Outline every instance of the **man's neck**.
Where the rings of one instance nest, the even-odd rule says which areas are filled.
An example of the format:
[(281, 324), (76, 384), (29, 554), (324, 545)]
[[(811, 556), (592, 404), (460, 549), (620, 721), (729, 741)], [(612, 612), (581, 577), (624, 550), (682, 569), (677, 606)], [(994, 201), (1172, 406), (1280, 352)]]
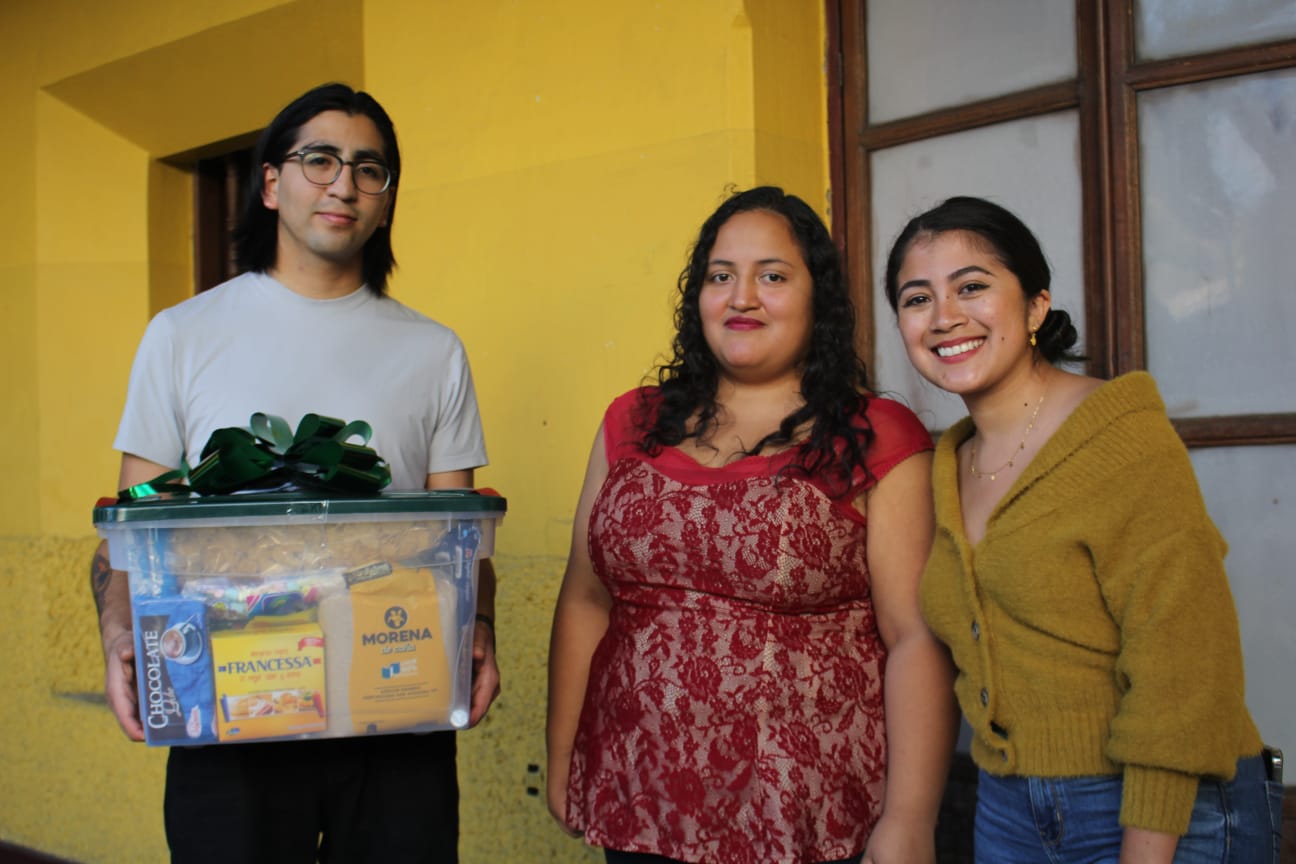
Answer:
[(278, 263), (266, 272), (270, 276), (295, 293), (308, 298), (318, 300), (336, 299), (353, 293), (364, 284), (360, 262), (356, 261), (354, 265), (340, 266), (319, 262), (311, 266), (294, 265), (289, 262)]

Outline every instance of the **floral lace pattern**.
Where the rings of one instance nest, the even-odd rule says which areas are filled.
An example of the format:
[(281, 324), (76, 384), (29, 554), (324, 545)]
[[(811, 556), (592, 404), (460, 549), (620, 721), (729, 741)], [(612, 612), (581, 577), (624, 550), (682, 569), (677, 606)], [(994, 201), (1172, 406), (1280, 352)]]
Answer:
[(711, 864), (795, 864), (844, 858), (860, 852), (879, 815), (885, 771), (882, 677), (885, 655), (870, 599), (865, 527), (845, 515), (817, 487), (795, 478), (716, 472), (716, 483), (681, 483), (644, 459), (620, 458), (613, 463), (590, 518), (591, 560), (614, 600), (607, 634), (594, 654), (571, 766), (568, 818), (595, 845)]

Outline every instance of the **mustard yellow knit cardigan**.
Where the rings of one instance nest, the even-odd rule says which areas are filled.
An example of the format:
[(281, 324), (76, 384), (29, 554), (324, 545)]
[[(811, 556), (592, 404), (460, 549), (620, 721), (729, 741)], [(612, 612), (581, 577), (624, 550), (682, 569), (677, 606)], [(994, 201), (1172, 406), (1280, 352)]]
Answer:
[(1135, 372), (1106, 383), (1090, 395), (1050, 438), (989, 517), (984, 539), (974, 548), (965, 537), (958, 495), (957, 447), (975, 431), (968, 418), (948, 430), (937, 446), (933, 471), (937, 516), (936, 540), (922, 582), (923, 611), (935, 633), (950, 647), (958, 668), (957, 696), (974, 733), (972, 757), (986, 772), (1027, 776), (1124, 775), (1121, 824), (1172, 833), (1185, 832), (1200, 777), (1232, 777), (1237, 759), (1259, 753), (1262, 742), (1246, 707), (1237, 617), (1222, 561), (1228, 547), (1207, 514), (1185, 447), (1172, 429), (1152, 377)]

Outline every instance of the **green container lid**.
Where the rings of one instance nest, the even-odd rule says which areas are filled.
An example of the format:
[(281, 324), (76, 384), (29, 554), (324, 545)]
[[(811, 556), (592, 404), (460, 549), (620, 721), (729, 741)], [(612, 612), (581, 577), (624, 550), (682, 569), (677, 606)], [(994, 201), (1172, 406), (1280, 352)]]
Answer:
[(320, 498), (318, 493), (301, 492), (195, 497), (185, 499), (163, 498), (96, 507), (93, 513), (93, 524), (106, 528), (133, 523), (254, 517), (268, 520), (286, 516), (359, 516), (401, 514), (433, 516), (448, 513), (478, 514), (486, 518), (498, 517), (507, 510), (506, 498), (470, 490), (429, 490), (425, 491), (392, 492), (369, 496)]

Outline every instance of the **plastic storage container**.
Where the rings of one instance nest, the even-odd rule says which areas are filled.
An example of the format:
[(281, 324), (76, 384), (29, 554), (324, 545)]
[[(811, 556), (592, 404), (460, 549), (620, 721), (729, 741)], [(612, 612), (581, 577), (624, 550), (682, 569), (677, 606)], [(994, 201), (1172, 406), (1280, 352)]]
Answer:
[(507, 509), (504, 498), (467, 491), (428, 491), (327, 499), (295, 493), (152, 500), (95, 508), (94, 523), (108, 543), (111, 566), (129, 574), (140, 706), (148, 745), (195, 745), (272, 739), (338, 737), (461, 728), (468, 724), (479, 559), (493, 553), (495, 525)]

